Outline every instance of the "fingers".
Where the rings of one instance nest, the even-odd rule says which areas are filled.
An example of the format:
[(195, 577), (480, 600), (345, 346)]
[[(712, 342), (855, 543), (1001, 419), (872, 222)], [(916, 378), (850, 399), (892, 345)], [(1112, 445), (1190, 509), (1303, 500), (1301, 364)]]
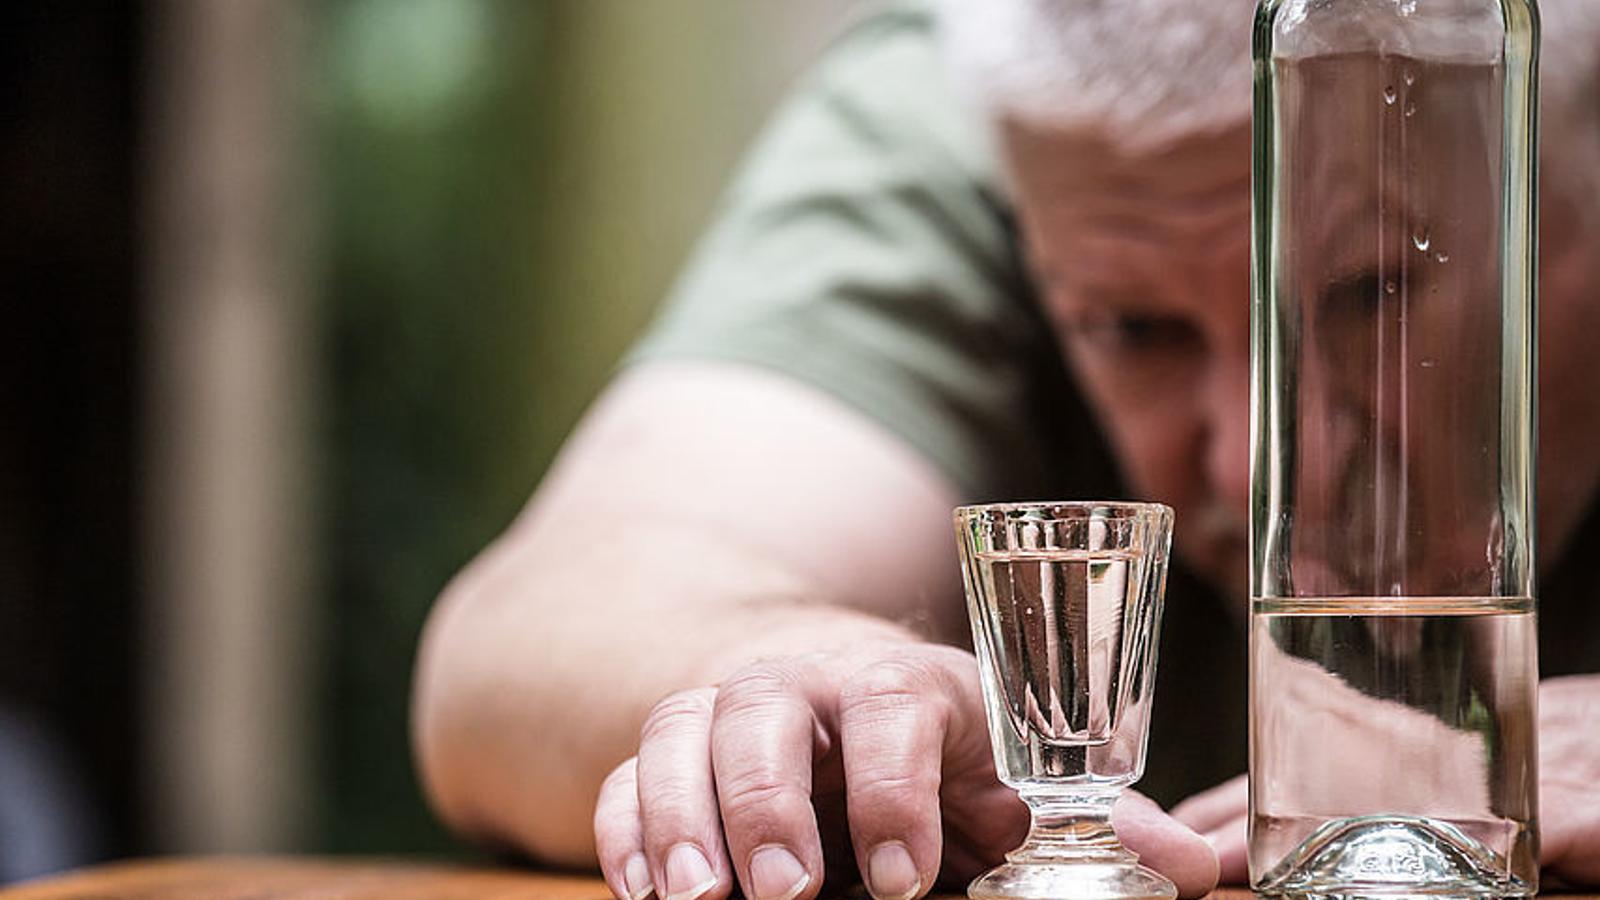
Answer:
[(1182, 897), (1201, 897), (1216, 886), (1219, 872), (1217, 855), (1205, 839), (1166, 813), (1153, 801), (1134, 791), (1128, 791), (1121, 796), (1113, 810), (1113, 823), (1120, 839), (1141, 857), (1141, 862), (1161, 872), (1174, 882)]
[(731, 678), (718, 692), (711, 734), (711, 751), (726, 842), (746, 895), (756, 900), (788, 900), (814, 896), (822, 885), (823, 857), (812, 799), (812, 763), (819, 726), (805, 686), (808, 674), (798, 663), (754, 665)]
[(1234, 885), (1247, 883), (1249, 879), (1248, 866), (1247, 816), (1241, 816), (1209, 832), (1204, 836), (1212, 845), (1217, 855), (1219, 864), (1219, 883)]
[(1201, 834), (1212, 844), (1218, 858), (1220, 882), (1226, 884), (1241, 884), (1248, 881), (1247, 853), (1248, 784), (1247, 775), (1241, 774), (1201, 793), (1191, 796), (1180, 803), (1170, 812), (1173, 818)]
[(1587, 784), (1557, 783), (1548, 780), (1541, 784), (1540, 813), (1541, 825), (1540, 848), (1541, 861), (1549, 871), (1570, 884), (1586, 886), (1600, 885), (1600, 791)]
[(1549, 678), (1540, 685), (1538, 746), (1540, 779), (1539, 786), (1540, 854), (1548, 873), (1573, 885), (1600, 886), (1600, 767), (1594, 747), (1595, 723), (1600, 722), (1600, 675)]
[(613, 770), (602, 784), (594, 817), (597, 857), (607, 884), (619, 900), (643, 900), (653, 892), (653, 884), (648, 863), (645, 856), (637, 793), (637, 758), (631, 758)]
[(933, 884), (939, 870), (942, 851), (940, 804), (941, 762), (948, 724), (954, 707), (946, 677), (937, 664), (921, 657), (878, 661), (852, 676), (839, 697), (839, 726), (846, 779), (848, 816), (858, 865), (869, 890), (878, 900), (904, 900), (921, 895)]
[(1248, 783), (1247, 775), (1242, 774), (1207, 790), (1187, 798), (1174, 807), (1171, 816), (1197, 832), (1205, 834), (1247, 815)]
[(638, 812), (644, 853), (653, 886), (660, 900), (695, 900), (702, 897), (718, 900), (730, 894), (734, 877), (725, 852), (709, 747), (715, 689), (708, 688), (676, 693), (655, 706), (643, 726), (636, 768)]
[[(877, 659), (843, 678), (816, 660), (795, 659), (752, 665), (717, 688), (678, 693), (657, 705), (644, 725), (638, 757), (619, 766), (603, 784), (595, 811), (596, 851), (609, 886), (623, 900), (724, 900), (738, 881), (752, 900), (812, 900), (823, 887), (824, 864), (812, 784), (817, 761), (841, 761), (849, 835), (863, 879), (877, 900), (910, 900), (928, 892), (945, 857), (941, 791), (949, 790), (956, 850), (1013, 845), (1026, 818), (1018, 800), (994, 780), (979, 688), (971, 656), (951, 649), (947, 660), (937, 652), (908, 653)], [(1125, 843), (1175, 882), (1184, 897), (1200, 897), (1217, 883), (1220, 863), (1211, 843), (1140, 795), (1129, 793), (1117, 806), (1113, 820)], [(1217, 822), (1227, 840), (1216, 838), (1226, 875), (1244, 878), (1243, 818), (1221, 819), (1225, 788), (1242, 795), (1243, 781), (1235, 781), (1187, 803), (1183, 813), (1202, 825)], [(838, 757), (828, 748), (837, 739)]]

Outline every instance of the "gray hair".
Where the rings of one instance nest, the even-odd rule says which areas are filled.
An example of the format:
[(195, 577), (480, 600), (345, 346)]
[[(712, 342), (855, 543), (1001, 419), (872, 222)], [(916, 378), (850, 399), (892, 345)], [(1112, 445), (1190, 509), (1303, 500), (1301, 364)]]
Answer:
[[(1135, 149), (1151, 149), (1191, 136), (1218, 132), (1248, 122), (1251, 92), (1250, 38), (1255, 0), (941, 0), (938, 5), (942, 43), (953, 67), (991, 116), (1068, 130), (1088, 129)], [(1569, 176), (1580, 175), (1586, 187), (1600, 192), (1600, 0), (1540, 0), (1543, 21), (1542, 84), (1544, 130), (1549, 136), (1547, 157)]]
[(1251, 93), (1250, 26), (1254, 0), (944, 0), (939, 4), (940, 30), (946, 52), (960, 80), (994, 119), (1009, 119), (1067, 130), (1091, 130), (1127, 144), (1155, 144), (1238, 125), (1249, 114)]

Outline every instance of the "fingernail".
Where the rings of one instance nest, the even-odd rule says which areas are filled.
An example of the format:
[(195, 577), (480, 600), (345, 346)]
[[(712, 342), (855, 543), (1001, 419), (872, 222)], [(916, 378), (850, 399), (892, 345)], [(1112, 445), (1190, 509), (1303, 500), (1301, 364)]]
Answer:
[(906, 847), (898, 842), (887, 842), (876, 847), (869, 855), (867, 877), (867, 887), (876, 900), (909, 900), (917, 894), (921, 886), (919, 873)]
[(643, 900), (653, 892), (653, 885), (651, 880), (647, 861), (642, 853), (635, 852), (627, 859), (624, 869), (624, 885), (630, 900)]
[(669, 852), (665, 865), (666, 894), (661, 900), (694, 900), (707, 892), (716, 885), (717, 879), (703, 853), (695, 846), (681, 843)]
[(792, 900), (805, 890), (811, 879), (810, 875), (794, 855), (781, 846), (771, 845), (757, 848), (750, 857), (749, 870), (753, 900)]

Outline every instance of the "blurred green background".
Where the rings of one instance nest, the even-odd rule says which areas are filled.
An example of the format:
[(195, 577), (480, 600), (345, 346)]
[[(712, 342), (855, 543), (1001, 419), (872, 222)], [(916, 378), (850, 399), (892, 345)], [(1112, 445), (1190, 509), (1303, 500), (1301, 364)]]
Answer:
[[(26, 822), (31, 858), (0, 832), (0, 882), (98, 859), (161, 852), (307, 851), (461, 853), (426, 810), (411, 767), (407, 709), (415, 644), (429, 606), (450, 577), (510, 521), (670, 284), (740, 155), (783, 90), (860, 9), (860, 0), (84, 0), (17, 6), (0, 37), (0, 415), (0, 823)], [(6, 783), (33, 786), (24, 809)]]
[(575, 421), (649, 317), (715, 201), (719, 188), (781, 88), (848, 13), (852, 3), (754, 4), (744, 0), (548, 0), (336, 0), (311, 9), (309, 108), (317, 240), (313, 265), (315, 331), (325, 372), (317, 399), (317, 545), (329, 551), (319, 566), (326, 688), (320, 694), (318, 797), (313, 845), (343, 851), (437, 850), (448, 841), (422, 807), (406, 752), (407, 686), (418, 630), (443, 583), (514, 516)]

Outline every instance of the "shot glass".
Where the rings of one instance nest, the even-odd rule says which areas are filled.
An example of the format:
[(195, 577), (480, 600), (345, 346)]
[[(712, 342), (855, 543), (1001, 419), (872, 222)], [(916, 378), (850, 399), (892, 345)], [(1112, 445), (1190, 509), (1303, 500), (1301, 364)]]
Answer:
[(974, 900), (1009, 898), (1175, 898), (1173, 882), (1145, 867), (1119, 841), (1110, 823), (1111, 808), (1122, 791), (1141, 777), (1144, 765), (1172, 522), (1172, 510), (1158, 503), (1038, 502), (959, 507), (954, 513), (968, 604), (997, 773), (1029, 807), (1033, 822), (1025, 843), (1007, 855), (1007, 862), (974, 880), (967, 891)]

